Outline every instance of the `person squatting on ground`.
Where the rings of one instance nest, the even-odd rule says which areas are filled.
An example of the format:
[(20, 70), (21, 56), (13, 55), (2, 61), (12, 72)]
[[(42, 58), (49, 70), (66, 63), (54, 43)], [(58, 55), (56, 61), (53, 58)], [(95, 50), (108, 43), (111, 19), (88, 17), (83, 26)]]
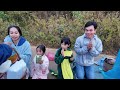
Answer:
[(13, 26), (9, 26), (8, 29), (8, 35), (5, 37), (4, 42), (6, 44), (10, 45), (14, 50), (12, 52), (12, 56), (16, 54), (16, 52), (17, 52), (20, 58), (24, 60), (27, 66), (27, 77), (29, 77), (30, 73), (30, 63), (32, 55), (32, 52), (30, 44), (22, 35), (22, 31), (21, 30), (18, 26), (12, 25)]
[(76, 53), (75, 61), (76, 65), (75, 70), (76, 77), (79, 79), (83, 79), (85, 78), (84, 76), (86, 75), (86, 78), (89, 79), (94, 79), (94, 57), (98, 56), (102, 51), (103, 49), (102, 41), (99, 39), (97, 35), (95, 35), (97, 27), (97, 23), (93, 21), (89, 21), (85, 24), (84, 28), (85, 32), (82, 36), (79, 36), (76, 40), (74, 47), (74, 49)]

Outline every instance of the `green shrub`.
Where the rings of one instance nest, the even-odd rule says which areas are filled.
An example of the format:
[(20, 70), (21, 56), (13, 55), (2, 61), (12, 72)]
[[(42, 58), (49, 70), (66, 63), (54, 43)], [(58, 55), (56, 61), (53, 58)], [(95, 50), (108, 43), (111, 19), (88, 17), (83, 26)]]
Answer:
[[(97, 33), (98, 35), (101, 39), (103, 43), (104, 47), (104, 51), (108, 51), (112, 53), (115, 52), (117, 52), (120, 46), (120, 20), (119, 15), (120, 17), (120, 12), (114, 11), (71, 11), (69, 16), (70, 16), (72, 12), (72, 18), (67, 18), (67, 15), (60, 15), (59, 17), (57, 13), (57, 16), (49, 15), (48, 15), (47, 19), (43, 18), (41, 19), (38, 14), (40, 14), (40, 11), (37, 15), (37, 10), (36, 12), (30, 11), (0, 11), (0, 37), (1, 43), (7, 34), (7, 30), (8, 26), (14, 24), (20, 26), (22, 30), (23, 36), (27, 38), (30, 42), (33, 45), (44, 44), (48, 47), (54, 48), (58, 48), (60, 46), (60, 42), (61, 38), (65, 36), (69, 36), (71, 40), (73, 49), (76, 38), (84, 33), (84, 29), (83, 31), (84, 25), (85, 23), (90, 20), (95, 20), (98, 24)], [(50, 14), (50, 11), (49, 12)]]

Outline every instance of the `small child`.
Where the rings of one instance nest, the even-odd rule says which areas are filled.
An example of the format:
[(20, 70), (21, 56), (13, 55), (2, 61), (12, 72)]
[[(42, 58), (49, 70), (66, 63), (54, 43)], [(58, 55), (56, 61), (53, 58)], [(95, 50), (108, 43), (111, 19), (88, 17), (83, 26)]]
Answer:
[(39, 45), (36, 49), (36, 54), (32, 62), (31, 73), (32, 79), (47, 79), (47, 76), (49, 72), (48, 68), (49, 66), (49, 61), (46, 55), (45, 56), (46, 47), (43, 45)]
[(73, 57), (73, 53), (71, 49), (70, 50), (71, 42), (69, 37), (64, 37), (63, 39), (62, 37), (61, 43), (61, 47), (56, 51), (55, 58), (55, 63), (58, 64), (58, 79), (73, 79), (73, 74), (72, 69), (70, 63), (74, 60)]

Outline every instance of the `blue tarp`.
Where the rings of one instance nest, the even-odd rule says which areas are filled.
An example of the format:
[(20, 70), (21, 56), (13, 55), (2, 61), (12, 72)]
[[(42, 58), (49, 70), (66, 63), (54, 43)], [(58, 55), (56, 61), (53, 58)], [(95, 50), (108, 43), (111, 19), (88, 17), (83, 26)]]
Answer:
[(114, 64), (112, 69), (107, 71), (108, 72), (101, 71), (103, 76), (104, 76), (105, 79), (120, 79), (120, 49), (116, 58), (116, 60)]

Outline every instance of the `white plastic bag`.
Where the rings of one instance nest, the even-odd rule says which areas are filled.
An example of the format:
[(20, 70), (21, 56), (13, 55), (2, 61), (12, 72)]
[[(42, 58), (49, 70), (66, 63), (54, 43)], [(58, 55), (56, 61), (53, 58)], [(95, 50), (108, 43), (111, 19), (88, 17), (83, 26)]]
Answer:
[(8, 69), (7, 74), (7, 79), (20, 79), (24, 76), (27, 69), (26, 63), (25, 63), (23, 59), (19, 60), (21, 61), (17, 61)]
[(11, 64), (12, 64), (11, 60), (8, 60), (6, 61), (0, 65), (0, 73), (4, 73), (7, 72), (8, 68), (9, 69)]

